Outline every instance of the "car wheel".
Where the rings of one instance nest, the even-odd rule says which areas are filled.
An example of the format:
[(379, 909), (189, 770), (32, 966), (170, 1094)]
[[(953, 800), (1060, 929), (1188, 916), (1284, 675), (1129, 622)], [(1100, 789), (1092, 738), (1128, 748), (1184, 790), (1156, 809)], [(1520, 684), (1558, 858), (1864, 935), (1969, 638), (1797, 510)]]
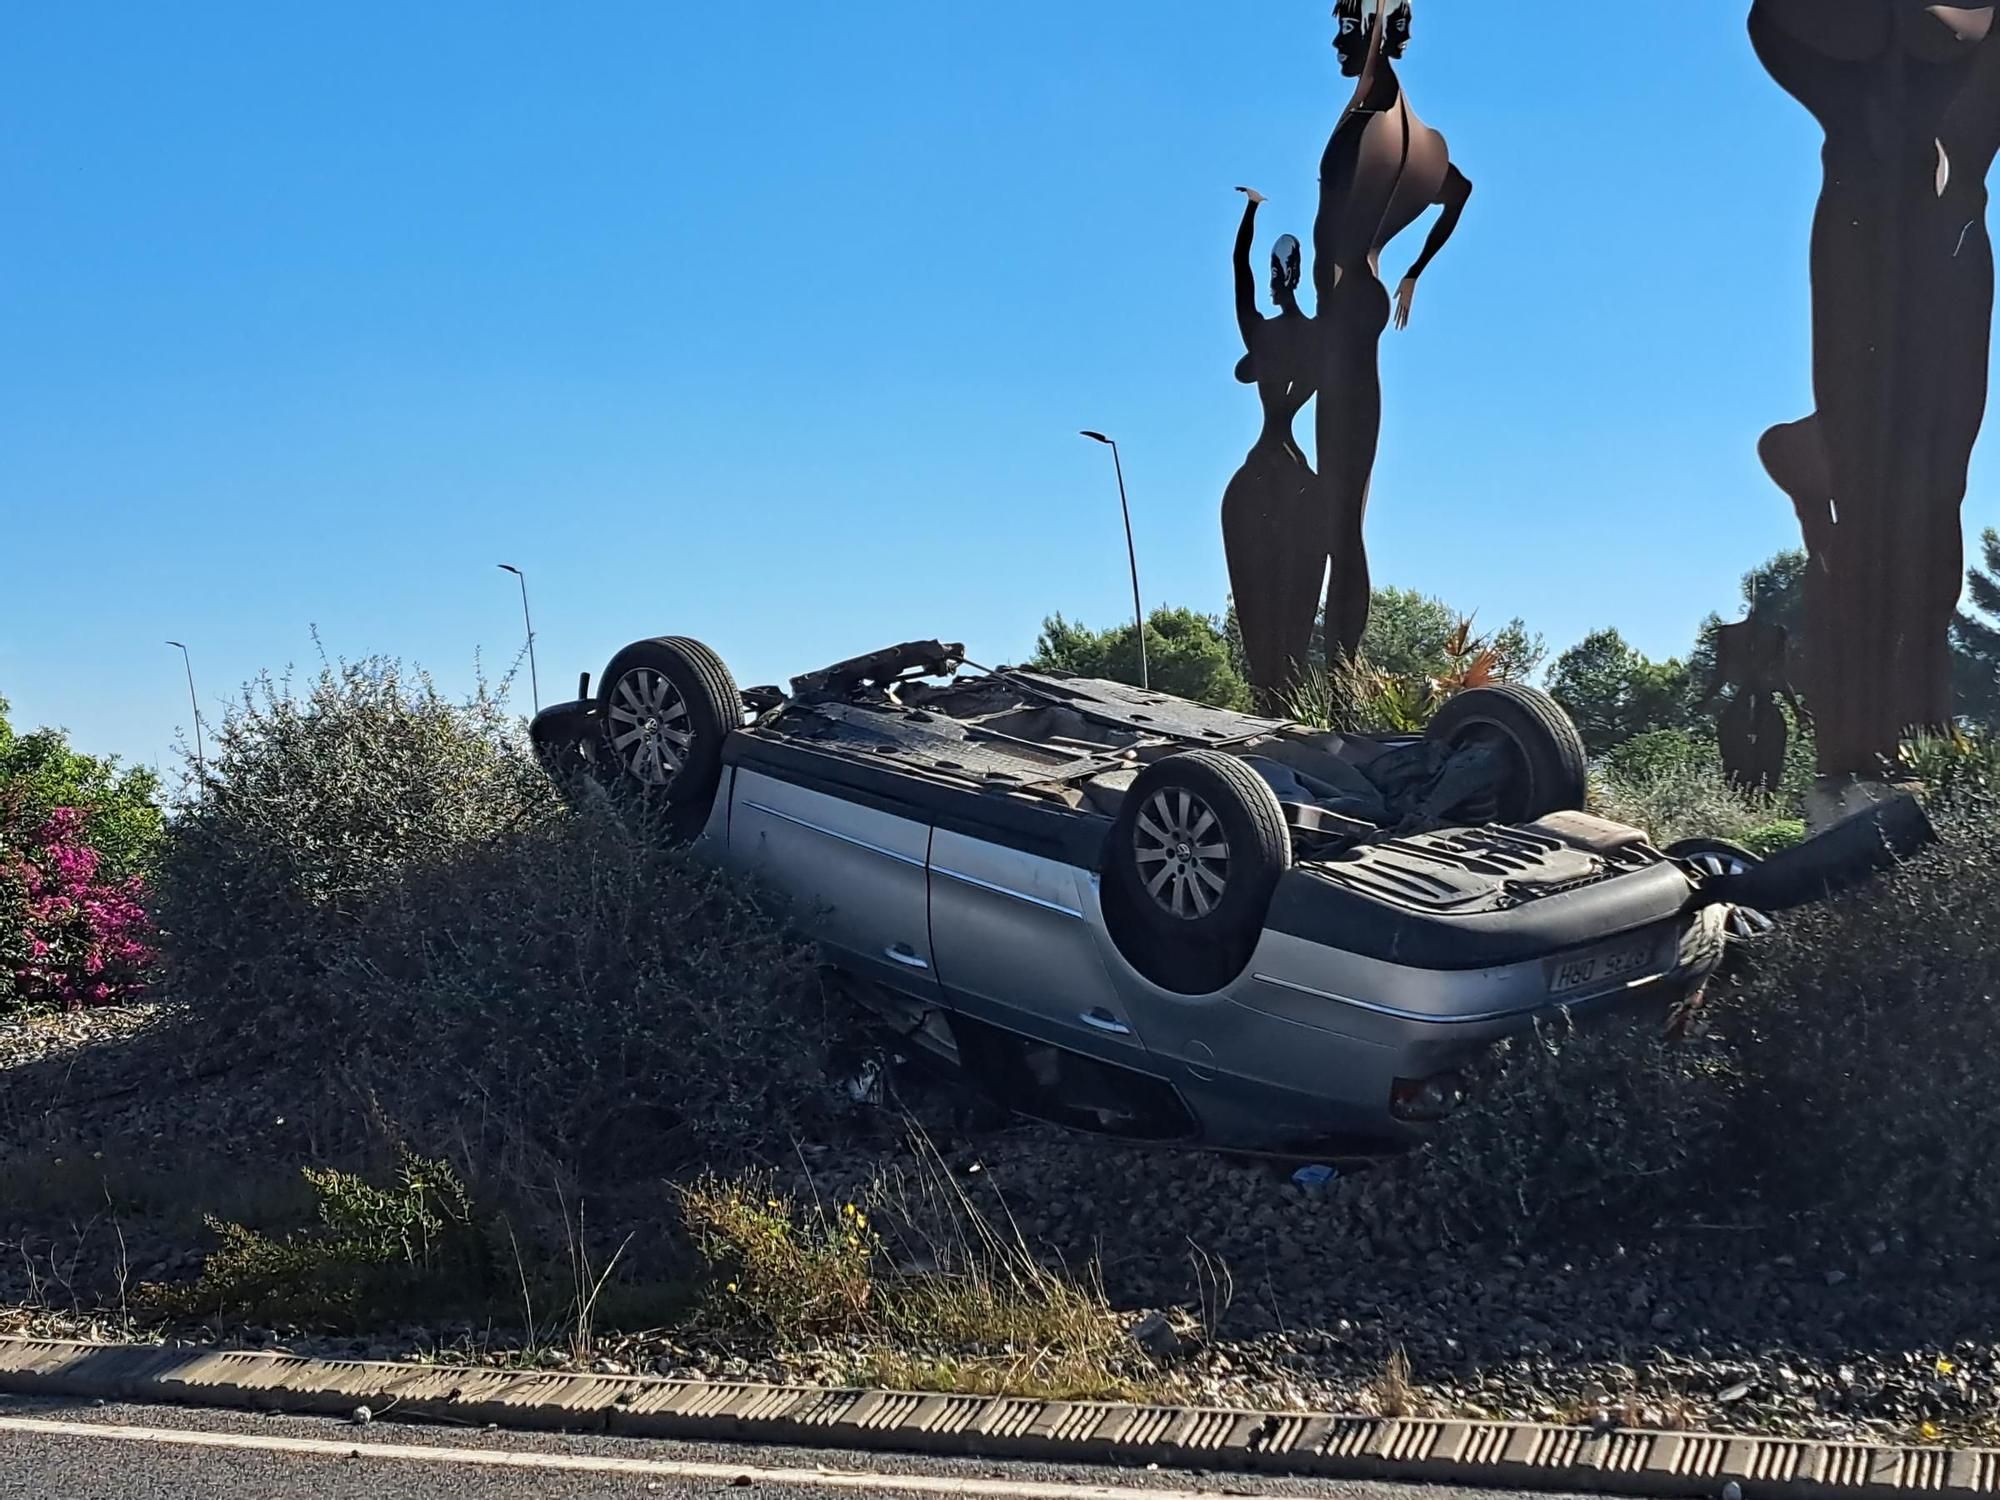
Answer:
[[(1702, 876), (1742, 875), (1762, 863), (1761, 858), (1750, 850), (1724, 840), (1708, 838), (1694, 838), (1677, 842), (1665, 851), (1667, 855), (1688, 865)], [(1734, 941), (1751, 941), (1764, 937), (1775, 929), (1776, 924), (1769, 915), (1748, 907), (1730, 906), (1724, 931)]]
[(717, 655), (700, 642), (682, 638), (661, 638), (632, 644), (614, 656), (602, 679), (600, 702), (605, 747), (622, 786), (678, 807), (707, 802), (719, 782), (723, 740), (744, 721), (741, 698), (730, 672)]
[(1495, 822), (1526, 823), (1556, 812), (1584, 809), (1587, 796), (1587, 756), (1578, 728), (1564, 709), (1548, 694), (1522, 684), (1506, 683), (1467, 689), (1448, 699), (1428, 726), (1426, 737), (1454, 751), (1484, 741), (1503, 748), (1509, 772), (1495, 792)]
[(1240, 760), (1213, 750), (1196, 750), (1169, 756), (1144, 767), (1126, 793), (1107, 838), (1101, 878), (1107, 928), (1121, 955), (1152, 982), (1177, 993), (1202, 994), (1220, 989), (1242, 972), (1257, 944), (1276, 883), (1291, 863), (1291, 845), (1282, 810), (1268, 782)]

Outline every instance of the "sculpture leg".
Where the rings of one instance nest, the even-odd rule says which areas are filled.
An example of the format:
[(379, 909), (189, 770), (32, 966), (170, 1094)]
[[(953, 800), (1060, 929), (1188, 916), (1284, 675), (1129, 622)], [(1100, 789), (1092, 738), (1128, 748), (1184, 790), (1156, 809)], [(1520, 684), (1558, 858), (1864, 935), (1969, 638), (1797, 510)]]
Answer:
[(1950, 201), (1925, 207), (1934, 221), (1919, 239), (1921, 250), (1907, 365), (1927, 377), (1911, 395), (1904, 415), (1912, 440), (1897, 487), (1907, 541), (1901, 584), (1893, 593), (1906, 654), (1898, 674), (1907, 695), (1902, 707), (1906, 726), (1940, 727), (1950, 721), (1954, 706), (1948, 631), (1964, 585), (1963, 506), (1971, 455), (1982, 425), (1986, 406), (1994, 283), (1992, 249), (1983, 225), (1984, 193), (1953, 193)]
[(1769, 433), (1760, 448), (1773, 477), (1793, 500), (1812, 564), (1806, 579), (1807, 648), (1806, 685), (1816, 718), (1819, 770), (1827, 776), (1877, 775), (1884, 713), (1894, 717), (1892, 617), (1885, 595), (1892, 541), (1888, 526), (1891, 463), (1899, 442), (1893, 410), (1908, 277), (1902, 271), (1892, 175), (1877, 171), (1851, 171), (1827, 177), (1815, 217), (1812, 244), (1814, 418)]
[(1759, 695), (1752, 714), (1754, 742), (1754, 752), (1746, 782), (1748, 789), (1766, 796), (1776, 796), (1783, 784), (1789, 740), (1789, 726), (1782, 708), (1774, 698)]
[(1343, 279), (1331, 310), (1322, 309), (1320, 319), (1327, 344), (1319, 391), (1316, 428), (1326, 546), (1331, 565), (1325, 612), (1329, 655), (1338, 650), (1351, 656), (1358, 650), (1368, 622), (1372, 586), (1366, 553), (1364, 521), (1379, 441), (1381, 400), (1378, 358), (1380, 337), (1389, 320), (1389, 293), (1373, 275), (1355, 274)]
[[(1947, 722), (1952, 709), (1948, 628), (1962, 582), (1961, 508), (1969, 459), (1983, 417), (1993, 292), (1992, 253), (1983, 228), (1984, 189), (1974, 182), (1940, 202), (1927, 171), (1921, 179), (1862, 174), (1830, 180), (1814, 227), (1814, 383), (1823, 420), (1814, 425), (1827, 462), (1829, 515), (1802, 507), (1801, 520), (1816, 565), (1808, 580), (1808, 687), (1818, 722), (1820, 770), (1828, 775), (1876, 778), (1908, 729)], [(1767, 465), (1798, 504), (1799, 448), (1775, 432), (1766, 439)]]
[(1843, 717), (1851, 708), (1851, 694), (1845, 683), (1845, 661), (1832, 590), (1835, 543), (1834, 481), (1820, 417), (1816, 414), (1770, 428), (1759, 441), (1758, 453), (1768, 474), (1794, 505), (1809, 561), (1803, 582), (1807, 631), (1801, 666), (1802, 683), (1823, 737), (1848, 738)]
[(1325, 570), (1325, 557), (1309, 539), (1315, 477), (1300, 453), (1257, 449), (1226, 488), (1222, 517), (1226, 555), (1239, 628), (1259, 709), (1280, 713), (1308, 664), (1312, 632)]
[(1718, 743), (1723, 768), (1730, 781), (1739, 788), (1749, 789), (1758, 775), (1755, 708), (1751, 695), (1739, 689), (1725, 706), (1718, 718)]

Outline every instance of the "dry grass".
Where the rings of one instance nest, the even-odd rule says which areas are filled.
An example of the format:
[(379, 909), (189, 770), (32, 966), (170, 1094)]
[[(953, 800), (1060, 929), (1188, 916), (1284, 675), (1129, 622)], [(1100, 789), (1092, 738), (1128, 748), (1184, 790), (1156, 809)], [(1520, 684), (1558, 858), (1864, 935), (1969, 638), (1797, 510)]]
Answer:
[(1171, 1384), (1167, 1368), (1142, 1351), (1105, 1296), (1095, 1264), (1076, 1272), (1040, 1262), (1004, 1209), (977, 1204), (927, 1144), (919, 1141), (919, 1168), (905, 1177), (879, 1177), (851, 1202), (800, 1204), (758, 1177), (708, 1178), (680, 1191), (683, 1218), (706, 1267), (705, 1317), (717, 1331), (754, 1335), (780, 1348), (840, 1343), (853, 1350), (853, 1379), (910, 1389), (1070, 1398), (1142, 1398)]
[(1371, 1383), (1369, 1393), (1378, 1414), (1390, 1418), (1402, 1418), (1417, 1415), (1423, 1410), (1420, 1394), (1413, 1380), (1411, 1363), (1405, 1351), (1399, 1347), (1391, 1352), (1382, 1370)]

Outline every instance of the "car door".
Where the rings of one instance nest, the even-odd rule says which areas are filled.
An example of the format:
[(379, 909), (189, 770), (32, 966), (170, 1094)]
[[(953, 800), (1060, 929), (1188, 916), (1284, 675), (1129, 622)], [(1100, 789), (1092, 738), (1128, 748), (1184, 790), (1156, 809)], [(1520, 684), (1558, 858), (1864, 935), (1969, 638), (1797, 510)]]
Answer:
[(740, 766), (733, 779), (729, 842), (733, 861), (767, 881), (797, 902), (800, 921), (838, 965), (924, 999), (937, 990), (928, 916), (927, 865), (931, 832), (928, 822)]
[(938, 977), (952, 1006), (997, 1026), (1110, 1059), (1127, 1061), (1145, 1049), (1136, 1022), (1123, 1003), (1100, 954), (1086, 915), (1089, 872), (1063, 861), (1013, 848), (998, 839), (939, 828), (933, 832), (930, 851), (931, 927)]

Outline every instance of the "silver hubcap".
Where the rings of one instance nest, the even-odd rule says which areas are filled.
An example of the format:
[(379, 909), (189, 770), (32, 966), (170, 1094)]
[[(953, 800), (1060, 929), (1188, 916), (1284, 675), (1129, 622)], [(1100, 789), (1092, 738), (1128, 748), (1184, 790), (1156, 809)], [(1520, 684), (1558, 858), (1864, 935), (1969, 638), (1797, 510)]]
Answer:
[(616, 684), (609, 698), (610, 741), (625, 771), (647, 786), (662, 788), (670, 785), (683, 767), (695, 739), (684, 698), (671, 681), (656, 669), (637, 667), (625, 673)]
[(1210, 915), (1226, 887), (1231, 853), (1218, 819), (1200, 799), (1188, 791), (1169, 788), (1154, 793), (1141, 811), (1133, 834), (1139, 873), (1151, 898), (1163, 909), (1182, 920), (1195, 920)]
[[(1761, 937), (1775, 930), (1776, 924), (1767, 914), (1748, 907), (1730, 907), (1726, 925), (1727, 935), (1740, 940), (1749, 940)], [(1691, 857), (1687, 862), (1704, 875), (1718, 876), (1745, 874), (1752, 868), (1752, 863), (1738, 856), (1720, 851), (1708, 851)]]

